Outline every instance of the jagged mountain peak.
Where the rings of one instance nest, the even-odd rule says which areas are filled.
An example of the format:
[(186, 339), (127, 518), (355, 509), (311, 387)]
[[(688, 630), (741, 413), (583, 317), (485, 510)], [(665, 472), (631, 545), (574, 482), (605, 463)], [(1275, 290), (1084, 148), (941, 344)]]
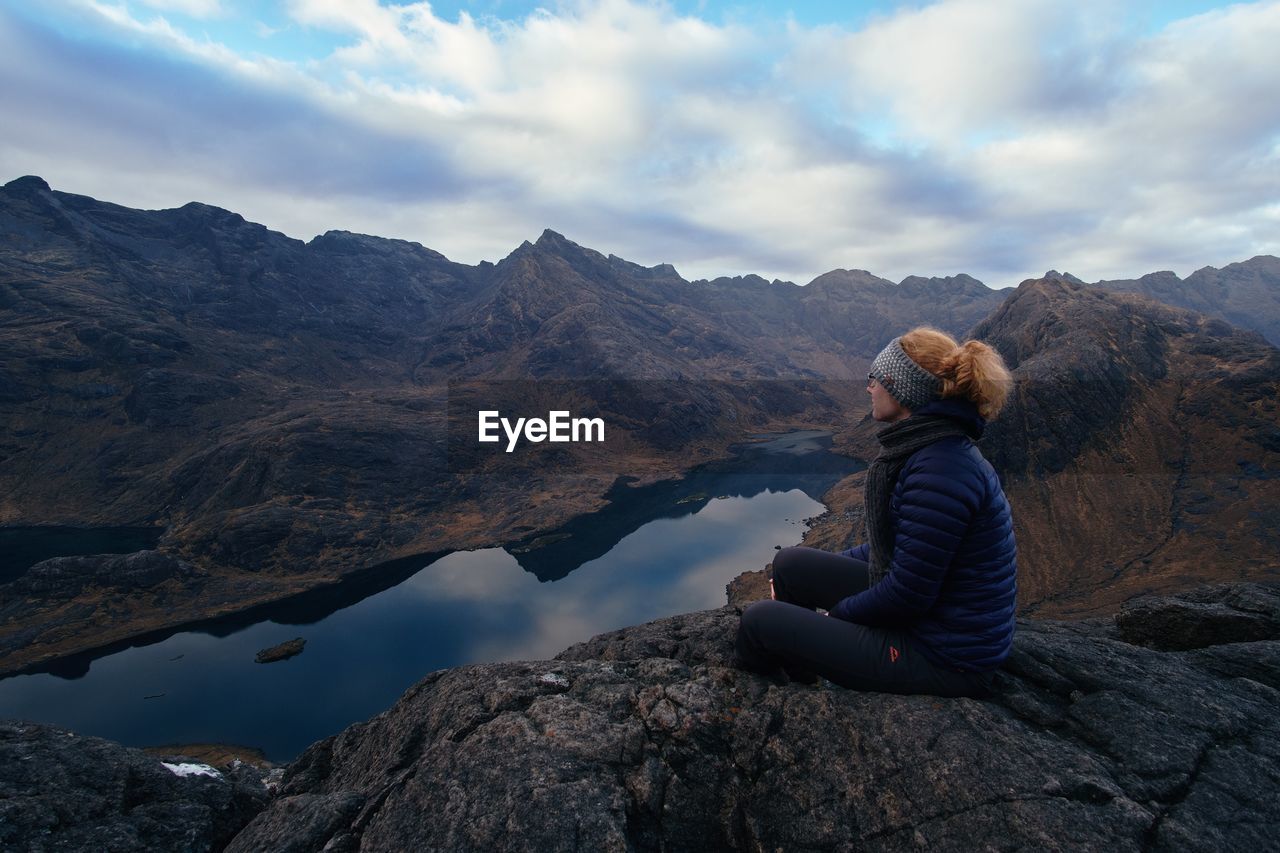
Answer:
[(994, 343), (1012, 369), (1044, 357), (1042, 367), (1077, 370), (1084, 360), (1094, 364), (1122, 364), (1131, 377), (1162, 378), (1168, 370), (1167, 355), (1176, 340), (1180, 349), (1215, 358), (1216, 365), (1247, 364), (1280, 356), (1259, 332), (1234, 326), (1209, 314), (1168, 304), (1138, 293), (1114, 292), (1061, 279), (1046, 278), (1024, 282), (995, 312), (973, 329), (972, 336)]
[(1084, 282), (1065, 278), (1060, 275), (1046, 275), (1039, 278), (1023, 280), (1014, 290), (1008, 301), (1014, 302), (1018, 300), (1034, 298), (1035, 296), (1056, 297), (1065, 294), (1072, 294), (1080, 292), (1088, 287)]
[(266, 226), (248, 221), (240, 214), (224, 208), (199, 202), (193, 201), (187, 203), (176, 209), (177, 213), (184, 218), (222, 223), (229, 225), (247, 225), (257, 229), (268, 230)]
[[(761, 276), (754, 274), (733, 276), (722, 276), (711, 280), (699, 279), (692, 283), (696, 285), (723, 288), (736, 288), (749, 287), (753, 288), (768, 287), (771, 283)], [(775, 279), (773, 283), (782, 283)]]
[(910, 275), (902, 279), (899, 283), (900, 285), (915, 281), (936, 282), (948, 285), (955, 286), (961, 285), (968, 286), (975, 284), (986, 287), (984, 283), (970, 275), (966, 273), (958, 273), (954, 275), (942, 277), (936, 276), (927, 277), (916, 275)]
[(330, 230), (315, 237), (307, 244), (308, 248), (328, 253), (354, 255), (368, 254), (385, 255), (403, 251), (417, 257), (422, 257), (440, 261), (449, 261), (446, 256), (417, 242), (362, 234), (343, 230)]
[(570, 240), (562, 234), (547, 227), (542, 233), (534, 245), (541, 249), (554, 251), (559, 250), (571, 249), (580, 251), (584, 248), (579, 244)]
[(1257, 255), (1247, 260), (1230, 263), (1222, 269), (1227, 270), (1240, 268), (1257, 269), (1280, 270), (1280, 257), (1272, 255)]
[(536, 241), (525, 240), (503, 260), (508, 260), (529, 257), (543, 257), (554, 256), (571, 262), (589, 257), (593, 262), (607, 264), (608, 260), (605, 255), (570, 240), (560, 233), (548, 228), (543, 231)]
[(1143, 297), (1111, 293), (1061, 278), (1046, 277), (1022, 282), (997, 310), (972, 330), (971, 336), (993, 344), (1011, 368), (1023, 367), (1047, 375), (1082, 363), (1097, 364), (1123, 361), (1127, 368), (1144, 375), (1159, 375), (1163, 370), (1163, 341), (1168, 334), (1182, 334), (1192, 326), (1190, 313)]
[(557, 265), (566, 264), (577, 284), (594, 287), (605, 285), (611, 290), (626, 289), (639, 282), (687, 285), (672, 263), (664, 263), (646, 267), (613, 254), (606, 255), (594, 249), (581, 245), (550, 229), (546, 229), (534, 244), (526, 242), (507, 259), (524, 258), (539, 266), (549, 263), (543, 271), (542, 277), (558, 277)]
[(915, 275), (907, 276), (899, 283), (899, 287), (910, 293), (929, 292), (980, 297), (991, 294), (993, 290), (979, 280), (965, 273), (959, 273), (948, 277), (926, 277)]
[(1093, 286), (1113, 291), (1124, 291), (1142, 294), (1166, 303), (1202, 312), (1261, 333), (1275, 345), (1280, 345), (1280, 259), (1270, 255), (1258, 255), (1248, 260), (1229, 264), (1220, 269), (1210, 266), (1200, 268), (1184, 279), (1169, 271), (1150, 273), (1137, 279), (1099, 281)]
[(866, 270), (860, 269), (848, 269), (838, 268), (818, 276), (809, 283), (808, 287), (821, 290), (832, 288), (874, 289), (885, 287), (896, 287), (893, 282), (877, 276)]
[(1228, 546), (1241, 571), (1271, 571), (1276, 513), (1276, 454), (1280, 448), (1275, 409), (1280, 353), (1258, 335), (1201, 313), (1165, 304), (1140, 294), (1112, 292), (1053, 278), (1026, 281), (969, 334), (990, 344), (1005, 358), (1014, 379), (1008, 403), (983, 438), (983, 453), (1001, 473), (1012, 505), (1026, 507), (1019, 525), (1020, 599), (1025, 607), (1076, 616), (1114, 606), (1134, 594), (1176, 584)]
[[(1161, 270), (1145, 274), (1139, 280), (1145, 283), (1152, 284), (1159, 284), (1164, 283), (1177, 285), (1181, 283), (1183, 279), (1171, 270)], [(1212, 267), (1206, 267), (1205, 270), (1212, 270)]]
[(617, 277), (609, 260), (605, 255), (580, 245), (547, 228), (534, 243), (526, 240), (498, 263), (499, 280), (507, 282), (506, 289), (510, 293), (513, 286), (519, 291), (537, 283), (536, 291), (548, 286), (556, 290), (569, 286), (577, 288), (588, 284), (594, 286)]
[(47, 192), (51, 191), (49, 184), (41, 177), (33, 175), (28, 175), (14, 179), (3, 185), (2, 190), (12, 194), (24, 194), (38, 191)]
[(683, 284), (688, 284), (671, 263), (663, 263), (648, 267), (640, 265), (613, 254), (609, 254), (606, 259), (613, 269), (637, 279), (644, 280), (665, 280), (677, 282)]
[(1068, 272), (1060, 272), (1055, 269), (1050, 269), (1043, 274), (1042, 279), (1058, 279), (1081, 285), (1086, 284), (1084, 280)]

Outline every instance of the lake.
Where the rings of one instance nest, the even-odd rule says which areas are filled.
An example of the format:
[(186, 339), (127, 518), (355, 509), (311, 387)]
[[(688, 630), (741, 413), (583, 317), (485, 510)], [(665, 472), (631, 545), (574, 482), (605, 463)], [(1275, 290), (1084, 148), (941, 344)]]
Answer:
[[(830, 436), (813, 431), (772, 437), (742, 449), (733, 461), (701, 467), (681, 480), (637, 488), (615, 486), (608, 507), (533, 540), (496, 548), (401, 560), (384, 572), (370, 571), (363, 580), (187, 630), (147, 638), (146, 643), (84, 655), (43, 672), (0, 680), (0, 717), (35, 720), (137, 746), (191, 743), (227, 743), (260, 748), (272, 761), (288, 761), (313, 742), (385, 710), (410, 686), (432, 670), (472, 663), (549, 658), (570, 645), (609, 630), (683, 612), (723, 606), (726, 584), (743, 571), (763, 568), (778, 546), (797, 544), (804, 532), (803, 520), (825, 510), (817, 499), (840, 477), (862, 466), (829, 452)], [(302, 655), (268, 665), (254, 662), (256, 651), (296, 637), (307, 640)]]

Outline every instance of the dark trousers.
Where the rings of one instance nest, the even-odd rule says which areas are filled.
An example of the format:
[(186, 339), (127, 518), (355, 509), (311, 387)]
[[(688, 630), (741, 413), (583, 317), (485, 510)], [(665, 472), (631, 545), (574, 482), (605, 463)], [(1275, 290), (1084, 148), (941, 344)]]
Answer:
[(919, 649), (919, 643), (903, 628), (872, 628), (816, 613), (815, 608), (828, 610), (843, 598), (868, 588), (868, 567), (865, 562), (807, 547), (791, 547), (778, 552), (773, 561), (774, 600), (755, 602), (743, 613), (737, 636), (737, 653), (739, 666), (779, 679), (811, 682), (819, 675), (836, 684), (853, 689), (904, 694), (926, 694), (942, 696), (981, 696), (989, 689), (991, 675), (960, 671), (932, 663)]

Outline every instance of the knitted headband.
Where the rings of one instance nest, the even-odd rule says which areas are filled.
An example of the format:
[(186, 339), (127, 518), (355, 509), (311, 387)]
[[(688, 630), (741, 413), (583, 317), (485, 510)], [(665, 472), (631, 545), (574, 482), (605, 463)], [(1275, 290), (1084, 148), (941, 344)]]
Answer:
[(913, 361), (901, 346), (900, 338), (895, 338), (877, 355), (872, 364), (869, 376), (879, 382), (899, 404), (911, 411), (939, 397), (942, 389), (942, 380)]

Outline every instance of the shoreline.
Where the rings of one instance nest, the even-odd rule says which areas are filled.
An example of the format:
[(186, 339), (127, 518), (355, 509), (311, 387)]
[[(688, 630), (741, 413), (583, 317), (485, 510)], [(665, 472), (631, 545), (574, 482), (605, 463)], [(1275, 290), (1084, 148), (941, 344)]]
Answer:
[[(282, 582), (276, 589), (170, 620), (163, 619), (164, 610), (146, 609), (138, 618), (117, 624), (111, 632), (95, 631), (95, 638), (58, 652), (32, 656), (22, 654), (31, 647), (26, 645), (0, 658), (0, 680), (25, 675), (51, 673), (73, 678), (86, 672), (91, 662), (126, 649), (154, 644), (179, 633), (207, 628), (255, 624), (286, 608), (306, 613), (311, 620), (322, 618), (356, 597), (356, 601), (394, 587), (441, 558), (457, 550), (517, 547), (542, 539), (610, 505), (606, 502), (592, 510), (577, 513), (545, 526), (516, 525), (482, 541), (463, 541), (463, 547), (422, 550), (333, 576), (313, 579), (265, 577), (259, 583)], [(711, 458), (704, 457), (666, 477), (635, 479), (621, 475), (589, 503), (605, 502), (621, 483), (629, 487), (682, 482), (701, 468), (733, 458), (744, 448), (761, 443), (762, 433), (758, 428), (750, 435), (727, 440)], [(802, 542), (821, 521), (830, 517), (833, 509), (827, 499), (855, 471), (828, 487), (819, 500), (825, 508), (806, 529)], [(787, 426), (767, 434), (776, 436), (819, 428), (835, 437), (837, 431), (830, 425)], [(835, 440), (826, 452), (853, 459)], [(18, 634), (28, 626), (19, 624), (11, 634)], [(229, 583), (227, 577), (215, 574), (214, 579)]]

